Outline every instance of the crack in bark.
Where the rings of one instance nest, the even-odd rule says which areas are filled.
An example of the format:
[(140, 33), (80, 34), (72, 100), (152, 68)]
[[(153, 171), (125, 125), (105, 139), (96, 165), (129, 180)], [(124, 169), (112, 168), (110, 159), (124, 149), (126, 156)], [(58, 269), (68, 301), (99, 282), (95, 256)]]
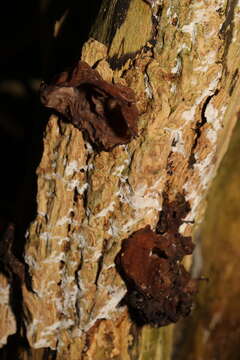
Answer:
[[(170, 151), (168, 156), (167, 161), (166, 170), (168, 175), (171, 176), (173, 175), (173, 160), (171, 160), (171, 157), (173, 153), (173, 151)], [(174, 142), (173, 140), (172, 146), (176, 146), (174, 144)]]
[(231, 96), (233, 92), (239, 78), (239, 69), (237, 68), (234, 72), (232, 76), (232, 77), (229, 88), (229, 95)]
[[(234, 11), (238, 3), (238, 0), (228, 0), (227, 3), (226, 11), (225, 12), (225, 16), (226, 18), (220, 30), (219, 34), (223, 36), (225, 39), (225, 46), (224, 51), (223, 58), (226, 58), (227, 56), (230, 45), (232, 42), (234, 27), (234, 17), (235, 11)], [(226, 63), (225, 66), (227, 66)]]
[(100, 257), (98, 259), (98, 266), (96, 274), (95, 282), (94, 282), (97, 287), (98, 285), (98, 280), (102, 270), (103, 266), (103, 261), (104, 257), (107, 247), (108, 241), (105, 239), (104, 239), (102, 244), (102, 248)]
[(200, 136), (201, 136), (202, 128), (207, 122), (207, 117), (206, 119), (205, 113), (206, 109), (212, 98), (218, 94), (219, 90), (217, 89), (213, 94), (207, 97), (202, 107), (201, 114), (201, 121), (198, 121), (196, 124), (194, 131), (196, 135), (192, 146), (191, 151), (188, 162), (188, 167), (189, 169), (193, 169), (196, 162), (195, 153), (194, 154), (196, 147), (197, 147)]

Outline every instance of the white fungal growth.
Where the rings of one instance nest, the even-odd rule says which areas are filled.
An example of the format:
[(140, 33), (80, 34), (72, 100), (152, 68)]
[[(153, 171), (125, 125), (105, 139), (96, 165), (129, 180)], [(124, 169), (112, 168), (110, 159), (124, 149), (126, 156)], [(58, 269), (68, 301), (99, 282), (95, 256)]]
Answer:
[(127, 288), (116, 288), (116, 289), (115, 293), (112, 293), (110, 299), (108, 299), (105, 305), (101, 307), (101, 309), (97, 315), (92, 319), (90, 321), (87, 325), (84, 330), (86, 331), (93, 326), (98, 319), (107, 319), (111, 318), (112, 312), (116, 311), (116, 307), (125, 295), (127, 290), (125, 289)]
[(72, 309), (74, 312), (75, 310), (76, 303), (78, 296), (79, 293), (80, 295), (80, 291), (77, 286), (75, 282), (75, 277), (73, 276), (66, 276), (62, 278), (62, 281), (61, 286), (63, 293), (63, 300), (62, 307), (62, 311), (66, 316), (68, 313), (69, 309)]
[(207, 120), (207, 123), (211, 124), (211, 128), (207, 130), (207, 136), (210, 141), (216, 146), (217, 140), (219, 135), (219, 131), (223, 128), (223, 118), (226, 110), (226, 106), (224, 105), (219, 109), (215, 108), (211, 101), (207, 107), (205, 111), (205, 116)]
[(218, 83), (222, 75), (222, 71), (220, 71), (216, 74), (218, 75), (211, 81), (209, 85), (196, 100), (194, 105), (188, 110), (184, 111), (182, 114), (182, 118), (188, 122), (189, 121), (193, 121), (195, 116), (196, 109), (197, 107), (202, 101), (203, 100), (209, 96), (213, 95), (217, 88)]
[(35, 257), (31, 256), (33, 255), (25, 254), (24, 258), (25, 262), (29, 265), (30, 268), (37, 269), (40, 267), (39, 263), (37, 263)]
[(150, 209), (145, 212), (140, 211), (138, 212), (137, 213), (135, 217), (129, 220), (125, 223), (122, 226), (120, 231), (124, 233), (128, 232), (133, 226), (141, 221), (146, 217), (150, 215), (150, 214), (154, 212), (154, 209)]
[(119, 225), (118, 227), (115, 223), (116, 222), (113, 222), (110, 218), (109, 223), (110, 221), (110, 226), (107, 232), (107, 233), (113, 237), (119, 236), (118, 235), (120, 231)]
[(195, 42), (196, 34), (196, 23), (194, 22), (191, 23), (187, 25), (184, 25), (181, 30), (185, 33), (189, 33), (192, 41), (193, 43)]
[(70, 241), (70, 238), (66, 236), (65, 237), (57, 235), (52, 235), (52, 233), (50, 232), (42, 232), (41, 234), (40, 232), (39, 239), (43, 241), (44, 241), (57, 240), (58, 244), (61, 244), (62, 242), (66, 242)]
[(155, 186), (150, 187), (147, 187), (147, 185), (139, 185), (136, 190), (131, 189), (129, 185), (130, 184), (124, 183), (120, 188), (120, 190), (115, 194), (121, 199), (119, 200), (123, 203), (128, 203), (132, 208), (137, 209), (142, 209), (149, 208), (156, 209), (160, 211), (161, 209), (161, 204), (158, 191), (153, 187)]
[(214, 107), (214, 105), (210, 102), (207, 107), (205, 111), (205, 116), (207, 120), (207, 122), (211, 124), (215, 131), (217, 131), (221, 129), (222, 127), (221, 121), (224, 114), (220, 109), (220, 115), (218, 109)]
[(158, 193), (148, 192), (150, 193), (145, 194), (146, 190), (146, 186), (145, 185), (141, 187), (140, 187), (134, 192), (132, 196), (129, 197), (129, 203), (133, 208), (138, 209), (152, 208), (157, 210), (160, 211), (161, 209), (161, 205)]
[(180, 57), (177, 57), (175, 66), (171, 69), (171, 73), (174, 74), (179, 74), (181, 72), (182, 66), (182, 62)]
[(176, 93), (176, 88), (177, 90), (176, 84), (172, 83), (174, 84), (171, 84), (170, 91), (172, 93)]
[(43, 261), (43, 263), (47, 264), (54, 263), (59, 263), (61, 261), (65, 260), (66, 254), (63, 252), (61, 252), (59, 253), (55, 251), (51, 253), (49, 257), (45, 258)]
[(51, 236), (51, 233), (49, 232), (41, 232), (39, 236), (40, 240), (47, 241), (48, 241)]
[[(49, 347), (54, 350), (56, 348), (52, 343), (52, 336), (54, 335), (56, 336), (60, 329), (66, 329), (73, 325), (74, 321), (70, 319), (65, 319), (61, 321), (58, 321), (42, 329), (41, 330), (39, 336), (38, 334), (39, 341), (38, 339), (35, 343), (34, 341), (34, 348)], [(30, 335), (29, 326), (27, 330), (27, 334), (28, 338), (33, 336), (35, 332), (39, 331), (39, 328), (35, 329), (38, 325), (39, 324), (39, 320), (34, 320), (32, 324), (31, 333)], [(33, 325), (34, 322), (34, 327)]]
[(196, 110), (197, 102), (196, 103), (196, 104), (192, 106), (189, 110), (184, 111), (182, 114), (182, 118), (188, 122), (189, 121), (193, 121), (194, 119)]
[(74, 173), (79, 171), (78, 161), (77, 160), (73, 160), (66, 166), (65, 171), (65, 176), (72, 176)]
[(178, 129), (173, 129), (165, 127), (164, 130), (170, 133), (171, 139), (172, 144), (174, 141), (174, 145), (172, 145), (172, 152), (176, 152), (181, 154), (185, 156), (186, 155), (184, 143), (182, 136), (182, 128)]
[(185, 50), (190, 51), (190, 47), (185, 43), (183, 43), (178, 47), (177, 54), (178, 54), (182, 52), (182, 50), (183, 50), (187, 49)]
[(29, 324), (28, 325), (26, 329), (27, 331), (27, 336), (28, 338), (32, 338), (33, 334), (37, 331), (38, 326), (40, 325), (42, 321), (39, 319), (34, 318), (32, 322)]
[(124, 164), (122, 165), (121, 165), (115, 169), (113, 173), (111, 174), (118, 177), (120, 177), (122, 173), (122, 172), (126, 167)]
[(96, 217), (104, 217), (106, 216), (108, 212), (110, 212), (114, 211), (115, 203), (115, 201), (113, 201), (107, 206), (109, 207), (107, 207), (102, 210), (97, 214), (96, 213)]
[(64, 174), (66, 177), (71, 176), (75, 175), (74, 174), (79, 172), (83, 170), (84, 171), (92, 170), (93, 168), (93, 164), (83, 165), (85, 166), (79, 166), (78, 162), (77, 160), (73, 160), (66, 166), (65, 170), (65, 174)]
[(206, 158), (200, 162), (198, 162), (195, 164), (194, 165), (194, 169), (198, 169), (200, 178), (201, 179), (200, 181), (203, 189), (206, 189), (210, 181), (213, 177), (214, 173), (214, 167), (212, 163), (212, 162), (214, 155), (214, 149), (212, 149), (212, 151), (208, 154)]
[(61, 226), (67, 224), (71, 224), (72, 222), (72, 218), (68, 216), (65, 216), (59, 219), (58, 220), (56, 224), (56, 226)]
[(194, 43), (196, 39), (197, 28), (198, 24), (203, 24), (209, 21), (210, 14), (216, 12), (216, 8), (220, 6), (215, 7), (217, 6), (207, 6), (201, 1), (197, 2), (193, 2), (193, 3), (190, 7), (192, 10), (191, 14), (192, 16), (192, 20), (189, 24), (185, 24), (181, 29), (183, 33), (188, 33), (190, 36), (191, 41)]
[(144, 74), (144, 78), (145, 92), (147, 96), (149, 99), (153, 99), (153, 92), (152, 87), (150, 83), (149, 78), (147, 74)]
[(203, 58), (201, 62), (202, 65), (198, 67), (194, 68), (194, 71), (206, 72), (208, 70), (209, 66), (210, 65), (215, 63), (216, 61), (217, 52), (214, 50), (215, 51), (211, 51), (204, 57)]
[(88, 189), (89, 185), (88, 183), (84, 183), (81, 187), (77, 187), (77, 190), (80, 195), (81, 195)]
[(67, 191), (73, 191), (74, 189), (79, 187), (79, 183), (80, 183), (78, 179), (73, 179), (71, 180), (66, 183), (67, 185)]
[(167, 9), (166, 13), (167, 17), (171, 17), (171, 13), (172, 11), (171, 6)]
[[(191, 179), (185, 184), (184, 189), (186, 193), (186, 200), (189, 200), (191, 203), (191, 209), (190, 213), (186, 216), (185, 220), (190, 221), (194, 220), (197, 213), (198, 207), (202, 200), (202, 191), (205, 191), (210, 184), (215, 175), (216, 169), (214, 163), (214, 157), (217, 144), (217, 140), (219, 132), (222, 127), (223, 116), (224, 116), (226, 110), (226, 106), (224, 104), (221, 109), (216, 109), (210, 100), (206, 108), (205, 115), (208, 123), (212, 125), (211, 129), (207, 129), (207, 138), (212, 142), (211, 148), (211, 152), (204, 158), (200, 162), (198, 158), (199, 156), (198, 152), (195, 153), (195, 157), (197, 162), (194, 165), (194, 172), (198, 171), (197, 172), (200, 178), (199, 184), (196, 185)], [(180, 228), (180, 232), (184, 232), (187, 224), (182, 224)]]

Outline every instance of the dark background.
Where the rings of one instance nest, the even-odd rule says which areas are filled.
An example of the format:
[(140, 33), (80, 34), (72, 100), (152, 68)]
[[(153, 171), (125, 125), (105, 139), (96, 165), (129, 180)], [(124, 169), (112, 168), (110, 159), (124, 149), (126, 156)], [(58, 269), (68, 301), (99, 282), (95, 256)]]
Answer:
[[(101, 4), (101, 0), (89, 0), (85, 2), (74, 0), (44, 0), (34, 1), (30, 0), (25, 2), (14, 1), (5, 3), (5, 7), (0, 16), (0, 42), (1, 46), (0, 69), (0, 160), (1, 164), (0, 209), (0, 232), (1, 234), (9, 221), (16, 223), (17, 230), (27, 227), (34, 215), (34, 200), (36, 192), (35, 170), (41, 158), (42, 150), (42, 140), (49, 112), (42, 107), (39, 100), (39, 86), (42, 80), (49, 81), (52, 77), (66, 68), (73, 65), (80, 57), (81, 47), (88, 37), (89, 32)], [(57, 39), (53, 37), (54, 25), (65, 13), (65, 20)], [(18, 253), (22, 254), (22, 248)]]
[(8, 221), (18, 222), (21, 221), (19, 212), (26, 206), (20, 204), (20, 194), (23, 190), (23, 186), (27, 172), (27, 163), (33, 160), (32, 152), (34, 152), (32, 135), (36, 124), (40, 122), (41, 114), (41, 108), (38, 99), (38, 89), (41, 76), (41, 64), (39, 40), (39, 12), (33, 2), (17, 2), (13, 3), (9, 1), (5, 3), (5, 10), (1, 12), (0, 31), (1, 37), (0, 78), (0, 158), (1, 166), (0, 207), (0, 228), (1, 234)]
[[(0, 14), (0, 156), (0, 270), (10, 279), (12, 291), (11, 297), (12, 307), (16, 317), (18, 329), (17, 334), (8, 337), (8, 345), (0, 350), (0, 359), (20, 359), (21, 349), (30, 349), (24, 333), (21, 290), (21, 285), (15, 275), (10, 275), (2, 245), (5, 231), (10, 222), (15, 224), (15, 237), (11, 251), (24, 264), (25, 233), (36, 212), (36, 199), (37, 185), (36, 170), (42, 157), (44, 132), (51, 111), (44, 109), (39, 100), (39, 86), (43, 80), (47, 82), (56, 74), (73, 65), (80, 57), (82, 44), (89, 38), (89, 32), (101, 5), (102, 0), (89, 0), (85, 2), (77, 0), (31, 0), (19, 1), (5, 2)], [(65, 15), (65, 19), (57, 38), (53, 38), (54, 24)], [(44, 355), (49, 358), (49, 351)]]

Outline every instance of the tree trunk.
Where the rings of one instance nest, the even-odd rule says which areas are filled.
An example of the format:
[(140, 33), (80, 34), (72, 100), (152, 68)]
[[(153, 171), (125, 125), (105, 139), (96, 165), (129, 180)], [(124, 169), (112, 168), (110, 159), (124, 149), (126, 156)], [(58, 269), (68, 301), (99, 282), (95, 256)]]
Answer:
[[(138, 125), (138, 135), (129, 144), (116, 146), (110, 151), (95, 151), (84, 139), (80, 130), (55, 115), (50, 117), (45, 133), (43, 155), (37, 171), (38, 180), (37, 207), (36, 217), (29, 227), (25, 250), (25, 256), (31, 287), (22, 281), (22, 291), (26, 334), (31, 350), (20, 354), (22, 359), (52, 359), (52, 349), (59, 360), (100, 359), (171, 359), (174, 325), (155, 329), (149, 325), (139, 328), (129, 316), (128, 307), (118, 305), (126, 293), (126, 286), (115, 267), (115, 259), (121, 248), (122, 240), (149, 224), (155, 230), (165, 195), (172, 203), (180, 193), (190, 204), (191, 209), (179, 231), (185, 236), (191, 236), (203, 217), (206, 195), (212, 180), (227, 148), (231, 134), (237, 119), (240, 83), (238, 75), (240, 6), (237, 1), (214, 0), (193, 2), (186, 0), (182, 1), (104, 0), (95, 23), (91, 31), (91, 38), (82, 46), (81, 59), (97, 70), (104, 80), (127, 86), (134, 90), (139, 114)], [(9, 318), (8, 322), (1, 320), (2, 344), (15, 330), (7, 297), (2, 307)], [(192, 259), (188, 256), (184, 260), (185, 267), (190, 268)], [(47, 353), (41, 348), (50, 348)]]

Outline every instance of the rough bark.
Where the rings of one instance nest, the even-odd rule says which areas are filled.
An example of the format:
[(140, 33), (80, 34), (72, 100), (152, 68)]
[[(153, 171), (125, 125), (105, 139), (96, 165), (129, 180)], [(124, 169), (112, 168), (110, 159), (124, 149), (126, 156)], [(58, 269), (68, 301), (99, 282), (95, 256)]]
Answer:
[(202, 268), (208, 281), (201, 284), (193, 313), (178, 329), (178, 340), (174, 355), (178, 359), (196, 360), (201, 359), (237, 360), (239, 356), (240, 317), (239, 312), (239, 281), (238, 276), (240, 269), (239, 259), (240, 215), (239, 197), (240, 165), (239, 159), (240, 145), (240, 124), (239, 119), (232, 137), (230, 146), (222, 162), (216, 178), (211, 186), (205, 218), (198, 238), (199, 261), (202, 262)]
[(1, 347), (7, 343), (7, 339), (9, 335), (11, 335), (15, 333), (17, 328), (15, 318), (10, 305), (10, 285), (8, 281), (7, 277), (2, 274), (0, 274), (0, 287), (1, 291), (0, 304), (1, 315), (0, 324), (0, 345)]
[[(139, 135), (127, 145), (116, 146), (111, 152), (95, 152), (85, 140), (79, 130), (55, 115), (51, 116), (46, 129), (43, 156), (38, 168), (37, 215), (28, 230), (25, 257), (32, 288), (22, 283), (23, 304), (25, 313), (26, 336), (32, 349), (50, 348), (56, 352), (56, 359), (167, 359), (171, 357), (173, 325), (156, 330), (146, 326), (140, 329), (130, 320), (127, 308), (117, 306), (126, 292), (126, 286), (115, 268), (115, 258), (121, 247), (121, 242), (134, 232), (148, 225), (155, 229), (162, 206), (164, 191), (173, 202), (179, 192), (184, 195), (191, 208), (180, 231), (187, 236), (191, 235), (194, 228), (202, 219), (206, 193), (227, 147), (231, 133), (237, 118), (238, 96), (240, 85), (236, 59), (239, 59), (239, 4), (235, 1), (214, 0), (193, 2), (189, 1), (155, 1), (152, 6), (141, 0), (126, 1), (104, 1), (91, 37), (83, 46), (81, 59), (97, 69), (104, 80), (126, 85), (134, 90), (140, 115), (138, 123)], [(15, 328), (4, 326), (5, 334), (11, 334)], [(188, 268), (191, 263), (191, 256), (184, 261)]]

